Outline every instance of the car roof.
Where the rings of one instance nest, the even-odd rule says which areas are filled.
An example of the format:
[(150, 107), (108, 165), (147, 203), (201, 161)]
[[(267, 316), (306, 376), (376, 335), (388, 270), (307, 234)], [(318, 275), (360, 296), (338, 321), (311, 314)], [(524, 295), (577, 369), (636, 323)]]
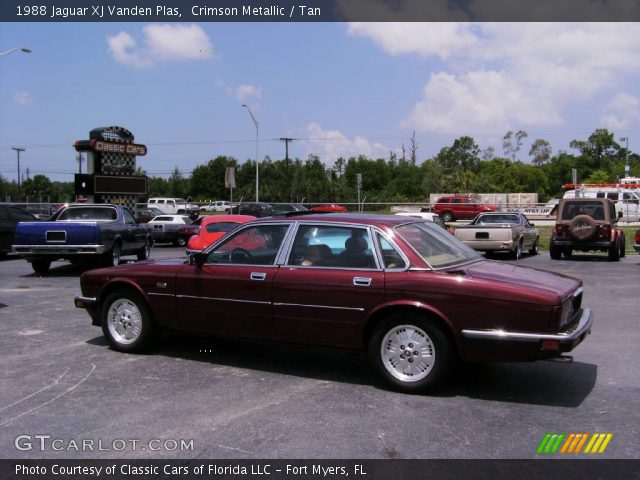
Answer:
[(419, 223), (421, 219), (414, 217), (398, 216), (394, 215), (372, 214), (331, 213), (323, 213), (305, 214), (302, 212), (298, 215), (294, 213), (284, 217), (263, 217), (251, 223), (261, 222), (259, 223), (280, 222), (284, 221), (289, 222), (299, 221), (325, 223), (348, 224), (359, 224), (363, 226), (367, 226), (388, 227), (392, 228), (398, 225), (409, 223)]

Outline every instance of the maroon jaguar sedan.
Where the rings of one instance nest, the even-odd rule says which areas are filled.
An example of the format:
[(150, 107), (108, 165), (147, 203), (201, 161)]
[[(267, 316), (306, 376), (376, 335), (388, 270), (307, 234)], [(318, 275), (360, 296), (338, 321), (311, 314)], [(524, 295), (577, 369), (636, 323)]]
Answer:
[(314, 344), (369, 351), (373, 366), (391, 386), (404, 392), (427, 391), (446, 379), (457, 361), (525, 361), (556, 357), (575, 348), (590, 331), (593, 319), (590, 309), (582, 308), (582, 281), (558, 274), (485, 259), (439, 227), (410, 217), (344, 214), (313, 214), (261, 219), (244, 224), (203, 251), (184, 259), (150, 261), (88, 271), (81, 276), (82, 295), (75, 298), (76, 307), (87, 309), (94, 325), (101, 326), (108, 343), (116, 350), (134, 352), (148, 348), (160, 328), (227, 337)]

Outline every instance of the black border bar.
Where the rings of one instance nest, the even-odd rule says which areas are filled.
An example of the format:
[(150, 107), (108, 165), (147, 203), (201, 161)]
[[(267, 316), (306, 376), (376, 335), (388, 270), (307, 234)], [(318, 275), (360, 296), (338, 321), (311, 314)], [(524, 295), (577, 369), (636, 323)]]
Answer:
[[(552, 460), (541, 459), (527, 460), (296, 460), (236, 460), (230, 459), (146, 460), (0, 460), (0, 477), (4, 480), (188, 480), (220, 479), (255, 480), (389, 480), (393, 479), (412, 480), (446, 480), (450, 479), (503, 480), (523, 479), (532, 480), (576, 480), (599, 479), (631, 480), (640, 479), (640, 460), (612, 460), (600, 459), (578, 460), (557, 458)], [(29, 468), (33, 473), (25, 473)]]
[(640, 22), (640, 2), (636, 0), (88, 0), (1, 0), (0, 5), (0, 21), (5, 22), (295, 22), (457, 22), (633, 22)]

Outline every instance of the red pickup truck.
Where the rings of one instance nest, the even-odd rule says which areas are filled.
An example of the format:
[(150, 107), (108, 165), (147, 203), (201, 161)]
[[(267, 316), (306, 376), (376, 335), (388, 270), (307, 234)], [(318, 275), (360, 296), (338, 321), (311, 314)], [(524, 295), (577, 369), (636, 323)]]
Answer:
[(434, 206), (432, 211), (442, 217), (445, 222), (450, 222), (461, 219), (473, 219), (480, 213), (496, 211), (496, 206), (483, 204), (471, 197), (455, 196), (447, 196), (439, 198)]

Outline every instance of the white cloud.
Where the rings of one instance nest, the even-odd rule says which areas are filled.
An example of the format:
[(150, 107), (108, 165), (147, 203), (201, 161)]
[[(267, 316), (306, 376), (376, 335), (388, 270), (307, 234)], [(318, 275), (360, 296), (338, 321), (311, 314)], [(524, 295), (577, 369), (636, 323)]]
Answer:
[(241, 85), (234, 88), (228, 87), (227, 90), (228, 93), (238, 99), (238, 101), (242, 103), (246, 103), (248, 99), (252, 98), (261, 99), (262, 97), (262, 88), (251, 85)]
[(213, 47), (207, 35), (198, 25), (166, 24), (149, 24), (142, 29), (142, 45), (138, 46), (138, 41), (130, 34), (123, 31), (107, 39), (110, 53), (117, 62), (127, 66), (146, 68), (162, 62), (193, 60), (204, 60), (213, 57)]
[(357, 136), (353, 138), (348, 137), (338, 130), (324, 130), (319, 123), (311, 123), (306, 127), (308, 139), (300, 142), (306, 145), (307, 154), (313, 154), (319, 156), (321, 160), (328, 166), (332, 166), (336, 159), (340, 157), (347, 159), (351, 157), (356, 157), (360, 155), (365, 155), (370, 158), (384, 158), (388, 157), (390, 149), (383, 144), (372, 142), (361, 136)]
[(34, 101), (32, 93), (28, 91), (16, 91), (13, 98), (15, 104), (21, 107), (26, 107), (32, 105)]
[(640, 120), (640, 100), (636, 97), (627, 93), (619, 93), (603, 108), (604, 113), (600, 120), (603, 126), (614, 131), (623, 131), (628, 129)]
[(400, 125), (408, 129), (453, 135), (503, 132), (510, 128), (530, 128), (562, 125), (564, 111), (568, 106), (590, 101), (609, 91), (618, 90), (640, 74), (640, 23), (581, 23), (577, 24), (535, 23), (436, 24), (386, 24), (353, 24), (348, 27), (348, 34), (369, 37), (380, 48), (392, 55), (412, 54), (427, 58), (438, 57), (447, 62), (442, 71), (428, 74), (422, 96)]

